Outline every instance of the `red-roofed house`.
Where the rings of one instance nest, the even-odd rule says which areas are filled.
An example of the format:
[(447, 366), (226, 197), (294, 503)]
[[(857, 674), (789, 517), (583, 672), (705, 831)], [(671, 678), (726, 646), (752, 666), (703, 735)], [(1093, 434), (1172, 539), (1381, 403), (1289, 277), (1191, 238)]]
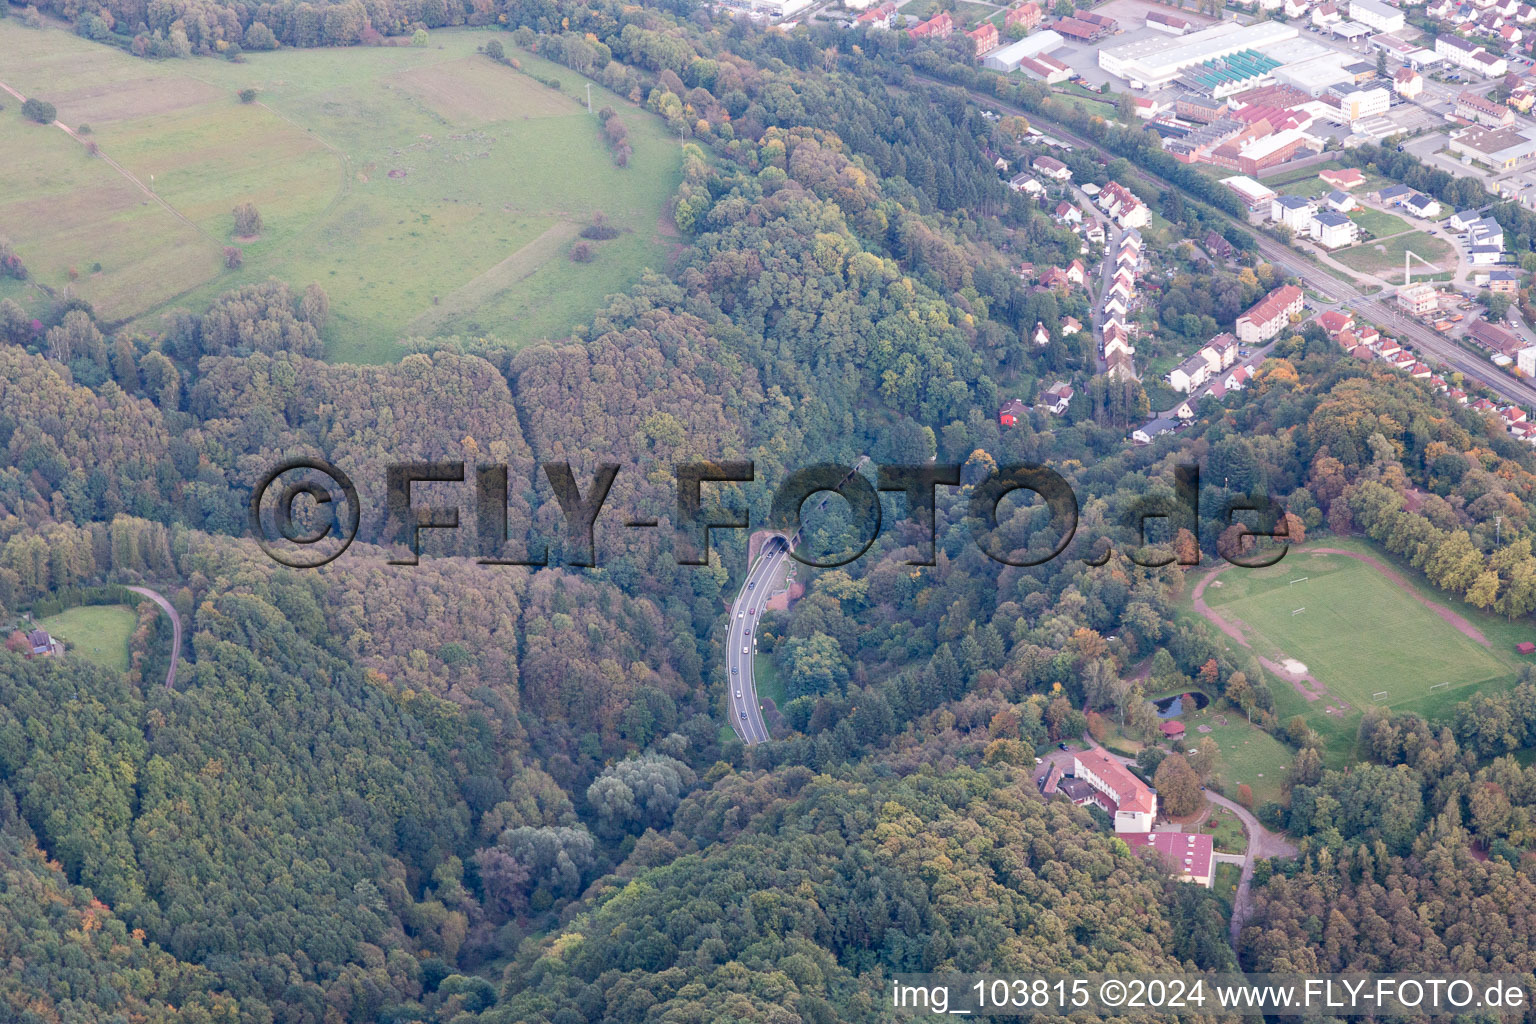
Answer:
[(1208, 887), (1212, 886), (1214, 853), (1212, 836), (1204, 833), (1150, 832), (1125, 838), (1132, 850), (1155, 850), (1172, 874), (1182, 881), (1191, 882)]
[(1111, 813), (1117, 833), (1150, 833), (1157, 809), (1156, 793), (1119, 762), (1097, 747), (1074, 753), (1074, 775), (1086, 781), (1113, 805)]
[(1015, 426), (1019, 419), (1027, 414), (1028, 408), (1021, 400), (1014, 398), (1009, 400), (1000, 407), (999, 416), (1000, 426)]
[(1267, 296), (1237, 319), (1235, 327), (1235, 332), (1239, 340), (1250, 343), (1266, 341), (1279, 333), (1289, 322), (1290, 316), (1303, 310), (1304, 294), (1300, 288), (1293, 285), (1285, 285), (1271, 291)]
[(946, 11), (907, 30), (910, 38), (915, 39), (933, 38), (938, 39), (946, 39), (954, 32), (954, 25), (951, 15)]
[(1349, 314), (1337, 311), (1330, 310), (1319, 314), (1316, 320), (1318, 324), (1331, 338), (1353, 326), (1353, 317)]
[(1326, 170), (1319, 172), (1319, 177), (1333, 187), (1347, 191), (1359, 186), (1364, 182), (1363, 172), (1356, 168), (1349, 168), (1340, 170)]
[(1039, 4), (1032, 0), (1009, 9), (1004, 19), (1004, 28), (1010, 28), (1016, 25), (1022, 26), (1026, 31), (1035, 29), (1043, 18), (1043, 10)]
[(980, 56), (998, 47), (1000, 39), (996, 25), (990, 22), (986, 22), (965, 34), (973, 41), (976, 55)]
[(896, 12), (896, 4), (890, 0), (886, 1), (860, 14), (856, 20), (856, 24), (878, 29), (888, 29)]

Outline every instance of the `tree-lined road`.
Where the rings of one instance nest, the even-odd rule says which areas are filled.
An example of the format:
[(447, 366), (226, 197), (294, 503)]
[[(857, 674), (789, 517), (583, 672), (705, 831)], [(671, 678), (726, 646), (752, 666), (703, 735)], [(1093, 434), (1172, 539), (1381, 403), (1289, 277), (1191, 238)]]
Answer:
[(789, 544), (782, 536), (774, 536), (767, 541), (758, 559), (749, 570), (746, 580), (731, 608), (727, 642), (732, 726), (748, 745), (768, 740), (770, 735), (761, 715), (753, 671), (758, 624), (766, 607), (772, 585), (790, 552)]
[(182, 625), (179, 614), (174, 607), (163, 595), (149, 588), (140, 586), (128, 586), (124, 589), (150, 599), (169, 617), (173, 630), (172, 648), (165, 685), (168, 690), (173, 689), (182, 643)]

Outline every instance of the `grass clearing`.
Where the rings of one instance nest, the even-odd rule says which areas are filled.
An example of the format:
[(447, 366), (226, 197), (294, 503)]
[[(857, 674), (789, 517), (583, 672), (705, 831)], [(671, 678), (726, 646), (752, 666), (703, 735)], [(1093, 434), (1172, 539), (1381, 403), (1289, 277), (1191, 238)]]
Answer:
[(1410, 231), (1412, 226), (1403, 218), (1387, 212), (1368, 208), (1360, 207), (1346, 215), (1372, 238), (1380, 238)]
[(1202, 832), (1213, 836), (1213, 846), (1216, 852), (1236, 854), (1244, 854), (1247, 848), (1247, 838), (1245, 830), (1241, 822), (1234, 813), (1227, 809), (1213, 805), (1211, 813), (1201, 827)]
[[(1444, 264), (1455, 257), (1454, 249), (1450, 244), (1423, 231), (1414, 231), (1387, 239), (1381, 242), (1368, 242), (1334, 252), (1333, 258), (1344, 265), (1361, 272), (1375, 274), (1390, 281), (1400, 279), (1405, 251), (1410, 250), (1422, 259), (1435, 264), (1442, 269), (1452, 269)], [(1415, 269), (1423, 269), (1423, 265), (1415, 262)]]
[(138, 621), (136, 612), (125, 604), (71, 607), (57, 615), (37, 620), (38, 624), (56, 638), (66, 643), (68, 657), (79, 657), (106, 668), (121, 672), (127, 671), (129, 664), (129, 641)]
[(1213, 891), (1230, 906), (1235, 898), (1236, 890), (1241, 878), (1241, 866), (1224, 862), (1215, 864), (1212, 885)]
[[(664, 268), (677, 236), (666, 210), (681, 168), (678, 141), (662, 121), (593, 83), (592, 107), (612, 106), (627, 126), (633, 154), (628, 168), (616, 168), (586, 105), (586, 80), (570, 70), (516, 49), (504, 34), (465, 30), (433, 32), (431, 46), (279, 51), (249, 55), (244, 65), (210, 58), (150, 63), (58, 30), (34, 31), (0, 20), (0, 51), (8, 55), (2, 78), (15, 89), (55, 102), (66, 125), (90, 124), (99, 147), (169, 205), (169, 210), (60, 130), (30, 125), (9, 109), (0, 118), (0, 223), (41, 285), (71, 287), (108, 321), (153, 330), (161, 312), (178, 305), (198, 310), (225, 289), (275, 276), (300, 288), (316, 282), (331, 296), (332, 318), (325, 332), (328, 357), (338, 361), (393, 362), (406, 334), (495, 336), (514, 346), (563, 335), (650, 268)], [(621, 234), (593, 245), (595, 260), (581, 265), (568, 259), (577, 231), (600, 211)], [(232, 208), (253, 201), (263, 216), (263, 232), (255, 239), (233, 239)], [(497, 65), (474, 51), (497, 37), (523, 69)], [(244, 268), (224, 270), (220, 249), (230, 243), (244, 249)], [(45, 299), (41, 287), (10, 294), (34, 309)], [(257, 103), (241, 105), (234, 94), (246, 86), (258, 89)], [(559, 79), (558, 91), (536, 79)]]

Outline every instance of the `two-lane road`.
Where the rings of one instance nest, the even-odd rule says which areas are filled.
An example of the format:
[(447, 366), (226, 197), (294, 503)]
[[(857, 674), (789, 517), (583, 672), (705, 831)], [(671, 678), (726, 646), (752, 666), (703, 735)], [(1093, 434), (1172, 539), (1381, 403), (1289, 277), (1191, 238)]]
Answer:
[(746, 581), (731, 608), (727, 642), (728, 681), (730, 689), (731, 724), (748, 745), (768, 741), (770, 735), (761, 715), (753, 671), (758, 627), (769, 598), (772, 585), (789, 554), (789, 546), (784, 537), (776, 536), (767, 541), (757, 560), (749, 570)]

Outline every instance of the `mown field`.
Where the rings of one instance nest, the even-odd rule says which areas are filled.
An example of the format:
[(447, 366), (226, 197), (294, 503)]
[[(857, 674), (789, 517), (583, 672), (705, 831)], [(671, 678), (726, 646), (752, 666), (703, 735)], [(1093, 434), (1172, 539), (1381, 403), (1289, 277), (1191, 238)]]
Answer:
[[(511, 47), (505, 35), (468, 31), (434, 32), (428, 46), (254, 52), (243, 65), (212, 58), (149, 63), (57, 30), (34, 31), (0, 20), (1, 82), (56, 104), (61, 122), (86, 133), (121, 172), (61, 130), (25, 122), (10, 96), (0, 121), (0, 226), (41, 285), (74, 288), (108, 321), (153, 329), (165, 308), (202, 306), (224, 289), (276, 275), (299, 287), (318, 282), (332, 298), (327, 353), (335, 360), (377, 362), (396, 359), (402, 335), (493, 334), (515, 345), (563, 334), (648, 268), (665, 264), (674, 233), (665, 209), (678, 180), (680, 146), (661, 120), (593, 84), (593, 105), (619, 110), (635, 152), (627, 169), (616, 168), (586, 105), (586, 79)], [(568, 258), (579, 231), (599, 212), (622, 232), (594, 245), (596, 259), (580, 265)], [(232, 209), (247, 200), (260, 210), (263, 230), (253, 238), (235, 239)], [(489, 37), (502, 40), (522, 71), (495, 64), (474, 52)], [(0, 293), (34, 305), (45, 300), (42, 289), (9, 283)], [(221, 252), (227, 244), (243, 249), (244, 268), (225, 270)], [(258, 90), (256, 103), (242, 104), (236, 94), (245, 87)], [(560, 79), (559, 91), (535, 79)]]
[[(1389, 281), (1401, 281), (1404, 251), (1412, 251), (1421, 259), (1446, 269), (1453, 267), (1455, 252), (1450, 243), (1421, 231), (1397, 235), (1380, 242), (1371, 241), (1337, 251), (1332, 255), (1337, 261), (1355, 270), (1378, 275)], [(1426, 269), (1422, 263), (1413, 261), (1413, 270), (1417, 273)]]
[(70, 608), (57, 615), (38, 620), (39, 625), (56, 638), (68, 644), (68, 657), (79, 657), (115, 671), (126, 671), (129, 665), (129, 640), (137, 624), (137, 616), (133, 609), (124, 605), (103, 605)]
[[(1289, 683), (1271, 674), (1267, 678), (1282, 722), (1300, 714), (1325, 740), (1329, 762), (1343, 763), (1353, 749), (1362, 710), (1376, 703), (1438, 719), (1475, 691), (1508, 688), (1520, 667), (1536, 660), (1517, 655), (1513, 644), (1536, 636), (1527, 623), (1513, 623), (1444, 597), (1409, 567), (1362, 540), (1328, 538), (1315, 543), (1371, 555), (1406, 578), (1411, 594), (1364, 562), (1342, 556), (1293, 551), (1275, 568), (1253, 570), (1234, 568), (1205, 590), (1204, 598), (1220, 615), (1241, 619), (1257, 653), (1274, 660), (1297, 658), (1326, 689), (1328, 696), (1309, 701)], [(1468, 637), (1415, 598), (1424, 598), (1461, 616), (1488, 641), (1486, 646)]]

